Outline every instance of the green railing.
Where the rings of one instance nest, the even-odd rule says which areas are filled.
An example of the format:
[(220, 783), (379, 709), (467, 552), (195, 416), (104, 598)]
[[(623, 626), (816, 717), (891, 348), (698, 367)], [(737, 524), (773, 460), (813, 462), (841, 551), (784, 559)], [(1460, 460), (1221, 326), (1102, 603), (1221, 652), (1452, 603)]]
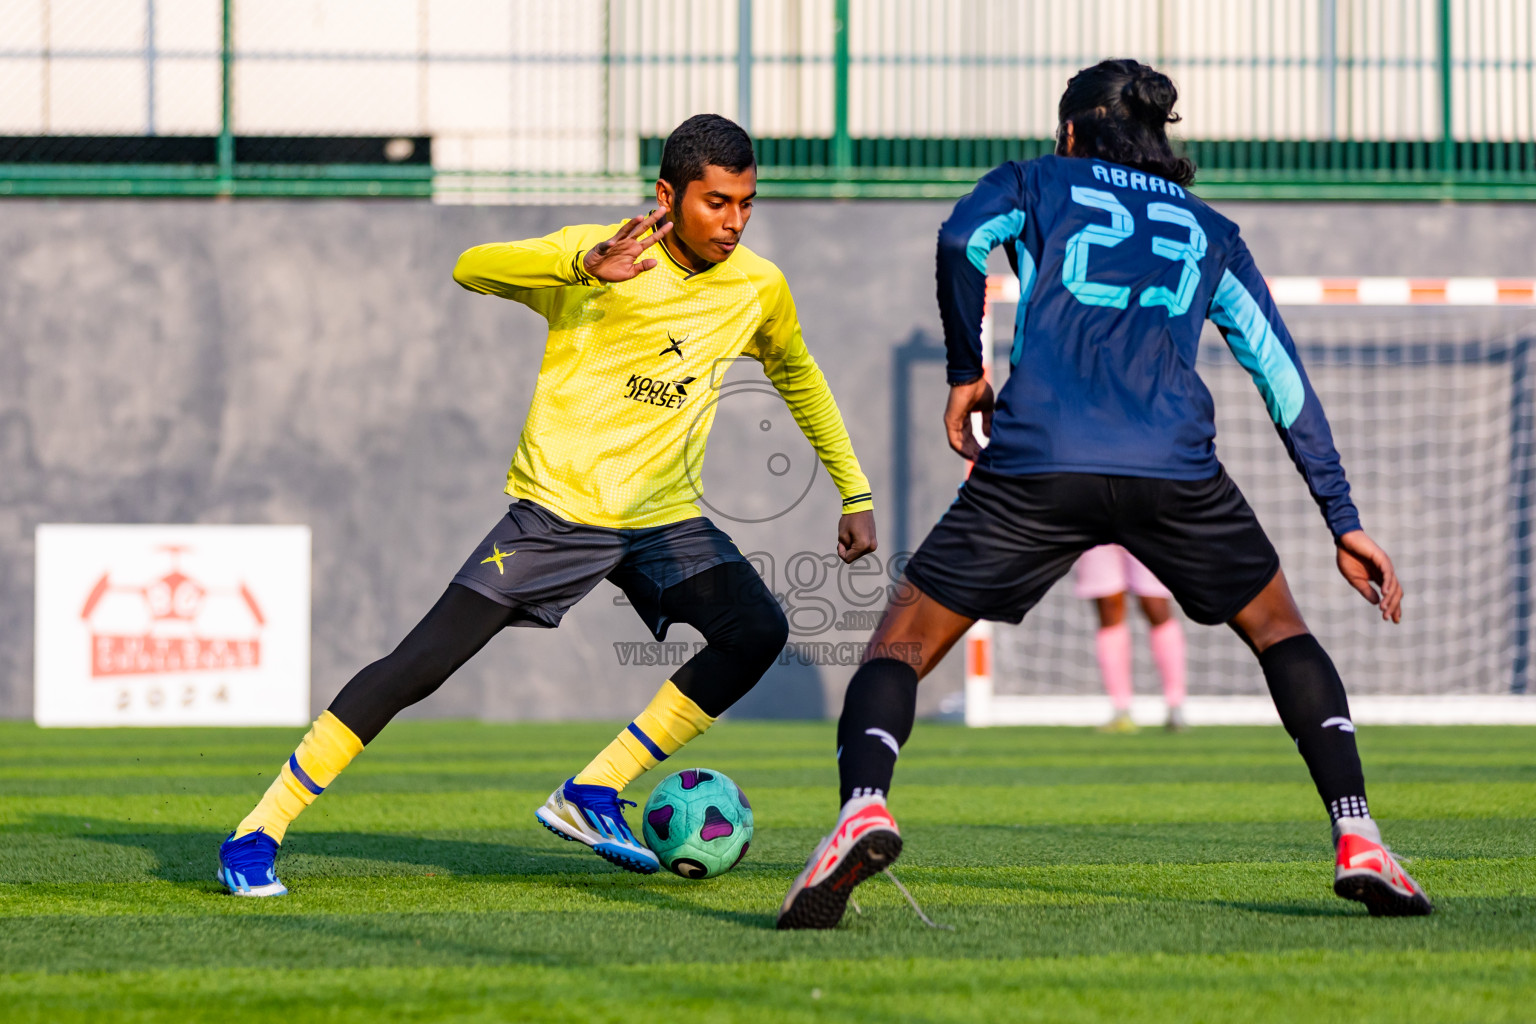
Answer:
[(1183, 92), (1183, 143), (1200, 168), (1197, 190), (1210, 197), (1536, 199), (1536, 5), (1524, 0), (1025, 0), (576, 0), (506, 9), (504, 23), (471, 23), (468, 6), (431, 0), (313, 0), (308, 21), (290, 4), (206, 0), (215, 16), (187, 22), (188, 4), (102, 0), (92, 26), (57, 23), (50, 0), (14, 0), (0, 29), (0, 127), (0, 195), (203, 195), (432, 196), (449, 201), (638, 196), (654, 173), (665, 132), (686, 115), (708, 109), (736, 117), (756, 134), (765, 195), (941, 198), (958, 194), (995, 163), (1049, 152), (1056, 98), (1071, 72), (1104, 56), (1138, 55), (1171, 73)]

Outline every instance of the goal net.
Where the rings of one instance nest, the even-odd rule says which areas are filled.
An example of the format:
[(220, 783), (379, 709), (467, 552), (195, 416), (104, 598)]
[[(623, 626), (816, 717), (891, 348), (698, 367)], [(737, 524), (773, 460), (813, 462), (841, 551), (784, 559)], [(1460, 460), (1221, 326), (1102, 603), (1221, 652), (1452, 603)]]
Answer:
[[(1365, 528), (1392, 554), (1406, 591), (1404, 622), (1391, 627), (1338, 576), (1331, 537), (1303, 481), (1287, 456), (1250, 378), (1209, 324), (1200, 351), (1199, 371), (1216, 401), (1217, 453), (1256, 511), (1277, 549), (1303, 615), (1337, 665), (1353, 698), (1375, 708), (1377, 720), (1415, 720), (1400, 709), (1436, 697), (1492, 697), (1529, 692), (1532, 669), (1532, 426), (1536, 317), (1531, 309), (1345, 308), (1318, 306), (1283, 309), (1314, 387), (1327, 411)], [(972, 724), (1049, 720), (1101, 720), (1109, 715), (1093, 648), (1098, 619), (1092, 602), (1073, 598), (1070, 573), (1019, 626), (993, 625), (990, 657), (972, 655), (966, 712)], [(1253, 656), (1230, 630), (1187, 625), (1190, 717), (1234, 721), (1273, 720), (1263, 679)], [(1148, 648), (1145, 622), (1131, 601), (1128, 617), (1134, 637), (1138, 719), (1161, 716), (1158, 679)], [(1001, 356), (1011, 335), (1013, 307), (997, 303), (991, 333)], [(1536, 712), (1536, 698), (1514, 702), (1503, 703)]]

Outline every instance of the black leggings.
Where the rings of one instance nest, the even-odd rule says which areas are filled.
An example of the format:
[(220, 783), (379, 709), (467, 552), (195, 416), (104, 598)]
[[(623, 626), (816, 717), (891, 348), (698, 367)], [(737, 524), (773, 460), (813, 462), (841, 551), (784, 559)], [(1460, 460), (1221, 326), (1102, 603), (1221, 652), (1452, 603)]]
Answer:
[[(785, 645), (789, 626), (781, 609), (750, 564), (731, 562), (705, 570), (662, 592), (659, 607), (668, 620), (692, 625), (704, 636), (707, 646), (672, 674), (673, 683), (709, 716), (717, 717), (753, 688)], [(434, 693), (447, 678), (513, 620), (513, 610), (460, 585), (451, 583), (444, 594), (392, 653), (362, 669), (338, 694), (328, 709), (367, 745), (397, 713)]]

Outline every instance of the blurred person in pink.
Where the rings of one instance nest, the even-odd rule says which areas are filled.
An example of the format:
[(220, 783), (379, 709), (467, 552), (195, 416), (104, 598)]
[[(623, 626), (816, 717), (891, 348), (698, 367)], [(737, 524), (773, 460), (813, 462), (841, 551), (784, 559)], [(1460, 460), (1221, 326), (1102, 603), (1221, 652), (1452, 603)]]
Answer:
[(1149, 623), (1151, 652), (1161, 678), (1168, 714), (1165, 727), (1171, 732), (1186, 729), (1182, 708), (1186, 690), (1186, 642), (1182, 627), (1173, 614), (1170, 591), (1144, 566), (1121, 546), (1107, 543), (1084, 552), (1075, 563), (1074, 596), (1096, 602), (1100, 623), (1095, 645), (1101, 676), (1114, 709), (1113, 718), (1101, 730), (1111, 732), (1134, 732), (1137, 728), (1131, 717), (1132, 694), (1132, 637), (1126, 617), (1126, 594), (1135, 594)]

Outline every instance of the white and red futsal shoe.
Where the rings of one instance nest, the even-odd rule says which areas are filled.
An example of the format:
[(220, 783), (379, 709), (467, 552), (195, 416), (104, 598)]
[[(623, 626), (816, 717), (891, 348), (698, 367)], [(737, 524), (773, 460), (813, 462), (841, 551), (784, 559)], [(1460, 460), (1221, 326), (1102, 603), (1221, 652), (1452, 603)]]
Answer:
[(1417, 916), (1430, 914), (1434, 908), (1417, 883), (1402, 869), (1382, 842), (1378, 826), (1371, 818), (1342, 817), (1334, 826), (1336, 861), (1334, 892), (1340, 897), (1364, 903), (1372, 916)]
[(902, 852), (902, 838), (882, 796), (854, 797), (843, 807), (834, 830), (820, 842), (786, 896), (777, 919), (778, 929), (823, 929), (835, 927), (843, 917), (849, 897), (854, 887), (893, 864)]

